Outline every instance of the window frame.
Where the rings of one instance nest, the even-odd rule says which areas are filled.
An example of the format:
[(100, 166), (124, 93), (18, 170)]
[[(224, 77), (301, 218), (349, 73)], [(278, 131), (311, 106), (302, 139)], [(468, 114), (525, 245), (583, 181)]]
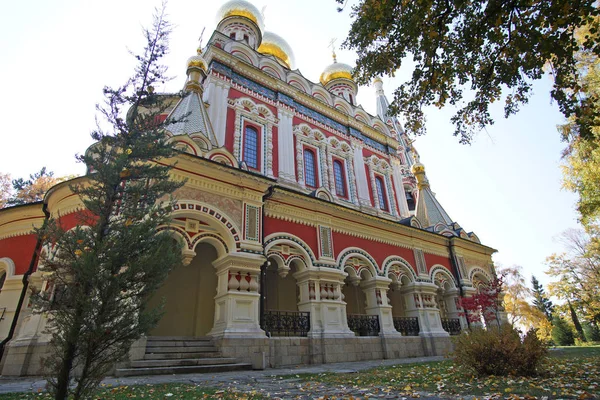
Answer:
[[(304, 186), (315, 189), (320, 187), (319, 160), (319, 153), (317, 148), (311, 146), (303, 145), (302, 157), (304, 181)], [(313, 157), (313, 165), (315, 185), (312, 185), (307, 182), (307, 170), (306, 155), (307, 151), (311, 153)]]
[[(262, 172), (262, 156), (261, 158), (262, 150), (262, 128), (255, 124), (249, 123), (245, 120), (243, 120), (243, 128), (241, 152), (241, 160), (246, 163), (247, 169), (255, 171)], [(248, 129), (253, 129), (256, 133), (256, 147), (255, 151), (256, 167), (250, 165), (246, 157), (247, 153), (247, 143), (248, 137), (247, 133)]]
[[(386, 212), (390, 212), (390, 208), (389, 201), (387, 195), (386, 184), (385, 177), (375, 173), (374, 178), (375, 182), (374, 183), (376, 187), (377, 199), (377, 205), (379, 209)], [(383, 206), (381, 205), (383, 201)]]
[[(346, 165), (345, 161), (340, 159), (336, 157), (332, 157), (333, 178), (334, 184), (334, 190), (336, 195), (341, 198), (345, 199), (349, 199), (349, 194), (348, 175), (346, 169)], [(338, 193), (338, 186), (336, 170), (336, 165), (340, 165), (341, 182), (342, 184), (343, 194)]]

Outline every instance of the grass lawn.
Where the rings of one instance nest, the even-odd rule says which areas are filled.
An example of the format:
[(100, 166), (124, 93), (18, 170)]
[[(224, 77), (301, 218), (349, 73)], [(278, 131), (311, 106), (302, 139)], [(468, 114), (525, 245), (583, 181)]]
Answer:
[(451, 360), (422, 364), (408, 364), (381, 368), (349, 374), (334, 374), (304, 375), (303, 379), (313, 382), (321, 382), (337, 386), (352, 387), (370, 387), (378, 389), (379, 394), (389, 392), (409, 397), (417, 397), (425, 393), (452, 397), (470, 395), (496, 396), (503, 398), (539, 398), (545, 396), (552, 398), (600, 398), (600, 345), (589, 347), (566, 347), (550, 350), (545, 372), (542, 376), (528, 378), (514, 377), (477, 377), (455, 368)]
[[(101, 388), (94, 397), (96, 399), (118, 400), (141, 399), (222, 399), (226, 400), (241, 399), (246, 399), (251, 400), (264, 398), (256, 393), (247, 393), (235, 392), (228, 390), (219, 390), (201, 387), (191, 384), (158, 384), (156, 385), (122, 386)], [(0, 399), (5, 400), (30, 399), (51, 399), (52, 397), (46, 393), (12, 393), (8, 394), (0, 395)]]

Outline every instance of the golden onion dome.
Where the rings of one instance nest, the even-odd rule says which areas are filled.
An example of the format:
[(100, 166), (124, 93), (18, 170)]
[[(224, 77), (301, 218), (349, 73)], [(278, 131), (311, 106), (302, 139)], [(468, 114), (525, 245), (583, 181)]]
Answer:
[(294, 68), (295, 61), (293, 51), (287, 42), (280, 36), (271, 32), (265, 32), (262, 38), (262, 42), (258, 49), (259, 54), (272, 55), (290, 69)]
[(255, 23), (259, 28), (261, 32), (264, 30), (264, 25), (263, 16), (257, 8), (249, 2), (241, 0), (231, 0), (221, 6), (216, 15), (217, 23), (228, 17), (235, 16), (244, 17)]
[(323, 72), (320, 77), (320, 81), (324, 86), (333, 80), (338, 79), (345, 79), (350, 80), (354, 82), (353, 75), (353, 68), (347, 64), (343, 63), (339, 63), (337, 61), (325, 68)]
[(200, 47), (197, 51), (197, 55), (190, 57), (187, 61), (187, 67), (190, 68), (196, 67), (201, 69), (205, 72), (207, 70), (207, 66), (206, 62), (202, 56), (201, 55), (201, 51)]

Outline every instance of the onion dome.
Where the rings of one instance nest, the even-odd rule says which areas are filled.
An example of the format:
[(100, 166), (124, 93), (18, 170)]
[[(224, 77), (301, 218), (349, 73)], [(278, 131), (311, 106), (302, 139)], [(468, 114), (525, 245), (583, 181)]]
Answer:
[(199, 68), (203, 70), (204, 71), (208, 70), (207, 69), (206, 61), (204, 59), (201, 55), (202, 51), (199, 47), (197, 50), (197, 55), (195, 55), (191, 57), (187, 60), (187, 68)]
[(264, 32), (260, 47), (258, 48), (258, 52), (262, 54), (274, 56), (279, 62), (289, 69), (293, 69), (295, 62), (293, 51), (287, 42), (280, 36), (271, 32)]
[(353, 77), (353, 68), (347, 64), (337, 62), (334, 57), (334, 63), (326, 67), (320, 77), (321, 84), (325, 86), (332, 81), (338, 79), (346, 79), (354, 82)]
[(220, 7), (216, 15), (217, 23), (219, 23), (223, 20), (229, 17), (243, 17), (248, 19), (258, 26), (261, 31), (264, 31), (264, 21), (261, 12), (252, 4), (246, 1), (240, 0), (231, 0)]

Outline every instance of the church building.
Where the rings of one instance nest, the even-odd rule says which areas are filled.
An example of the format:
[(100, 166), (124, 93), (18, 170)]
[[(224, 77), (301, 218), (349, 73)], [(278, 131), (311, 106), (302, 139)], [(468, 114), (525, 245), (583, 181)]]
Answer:
[[(151, 303), (165, 302), (163, 318), (149, 335), (135, 343), (126, 361), (115, 369), (117, 375), (200, 371), (204, 365), (220, 365), (257, 368), (446, 354), (451, 348), (451, 337), (466, 327), (458, 298), (474, 295), (478, 286), (493, 279), (492, 248), (483, 245), (475, 234), (468, 232), (449, 216), (432, 192), (423, 163), (397, 119), (387, 113), (389, 105), (380, 79), (375, 79), (377, 115), (369, 115), (357, 101), (358, 88), (350, 66), (335, 59), (323, 69), (319, 82), (308, 81), (296, 67), (292, 49), (281, 36), (264, 30), (262, 14), (251, 3), (238, 0), (226, 2), (217, 13), (219, 21), (206, 46), (188, 60), (184, 94), (169, 94), (172, 105), (162, 117), (185, 117), (166, 132), (180, 152), (171, 173), (175, 179), (187, 181), (176, 193), (172, 225), (164, 226), (183, 241), (184, 265), (173, 270)], [(74, 227), (83, 202), (71, 193), (67, 181), (50, 188), (43, 202), (0, 209), (0, 340), (7, 338), (0, 367), (2, 375), (39, 375), (49, 336), (45, 333), (46, 315), (34, 313), (22, 283), (51, 292), (48, 277), (37, 271), (37, 238), (32, 230), (50, 216), (59, 217), (65, 227)]]

